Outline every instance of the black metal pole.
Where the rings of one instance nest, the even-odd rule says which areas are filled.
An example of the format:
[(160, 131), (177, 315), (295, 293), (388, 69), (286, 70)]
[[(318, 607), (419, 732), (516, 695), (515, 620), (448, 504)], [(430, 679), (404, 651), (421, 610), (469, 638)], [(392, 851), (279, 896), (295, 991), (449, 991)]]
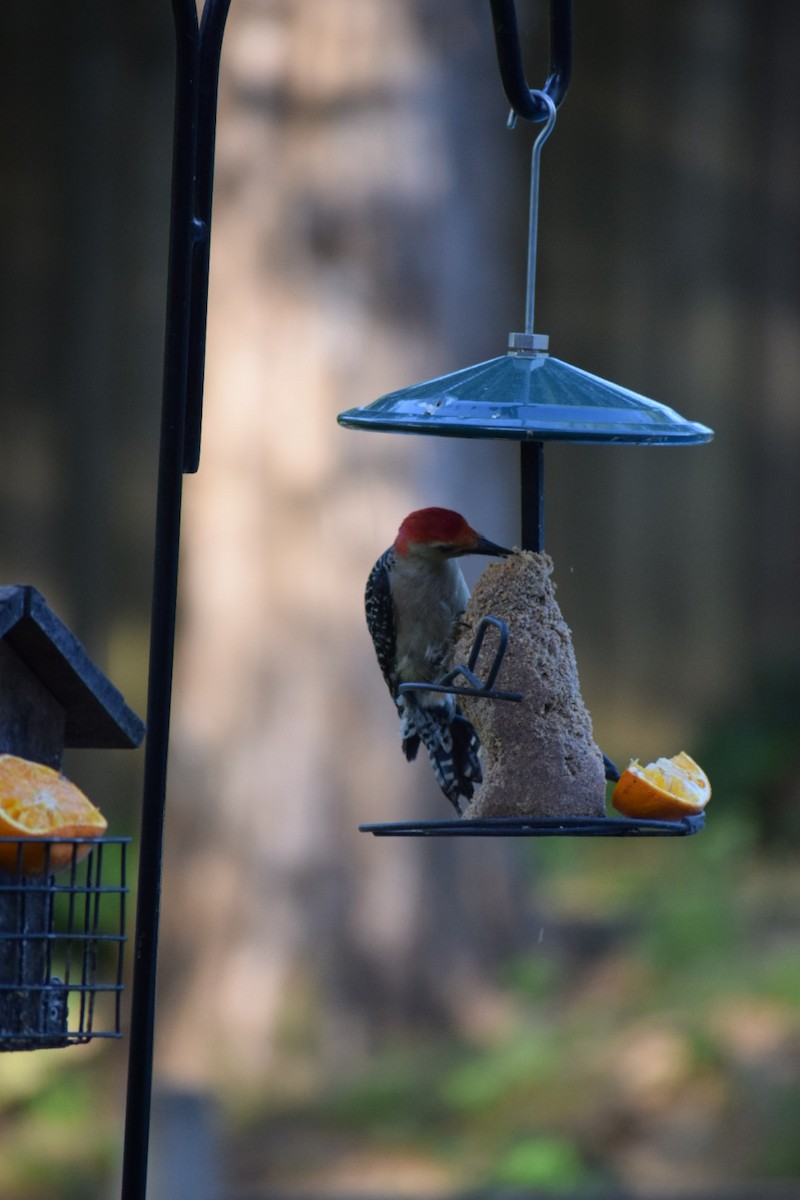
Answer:
[(191, 286), (186, 409), (184, 438), (183, 471), (189, 473), (196, 472), (199, 467), (205, 356), (207, 304), (208, 297), (211, 219), (212, 211), (218, 75), (225, 25), (231, 0), (206, 0), (200, 27), (197, 90), (196, 137), (196, 162), (193, 257)]
[(543, 482), (543, 443), (539, 441), (521, 441), (520, 477), (521, 481), (521, 544), (523, 549), (540, 552), (544, 549)]
[(211, 200), (217, 83), (222, 38), (230, 0), (206, 0), (201, 26), (198, 22), (195, 0), (172, 0), (176, 45), (173, 165), (163, 391), (156, 517), (146, 741), (132, 997), (125, 1133), (121, 1200), (145, 1200), (153, 1069), (157, 952), (177, 596), (183, 472), (185, 468), (187, 411), (193, 413), (193, 462), (196, 470), (200, 435)]

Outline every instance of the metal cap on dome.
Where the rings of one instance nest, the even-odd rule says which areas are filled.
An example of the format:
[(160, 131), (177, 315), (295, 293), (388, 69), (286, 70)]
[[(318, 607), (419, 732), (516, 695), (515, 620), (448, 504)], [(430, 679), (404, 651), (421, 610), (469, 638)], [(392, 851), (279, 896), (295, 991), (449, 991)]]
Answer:
[(519, 339), (535, 339), (539, 346), (547, 343), (543, 335), (511, 334), (510, 343), (514, 348), (508, 354), (388, 394), (366, 406), (340, 413), (337, 421), (345, 427), (381, 431), (478, 438), (643, 444), (690, 444), (710, 441), (713, 431), (704, 425), (687, 420), (671, 408), (549, 356), (542, 348), (523, 346)]

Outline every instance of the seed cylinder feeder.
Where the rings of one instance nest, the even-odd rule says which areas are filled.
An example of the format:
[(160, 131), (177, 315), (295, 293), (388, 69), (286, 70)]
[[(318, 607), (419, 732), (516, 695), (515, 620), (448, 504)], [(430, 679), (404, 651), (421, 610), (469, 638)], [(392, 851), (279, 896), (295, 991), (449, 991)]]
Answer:
[[(569, 0), (551, 0), (551, 69), (543, 90), (529, 90), (522, 66), (513, 0), (491, 0), (501, 78), (512, 108), (508, 124), (512, 129), (518, 117), (543, 123), (532, 148), (525, 321), (523, 331), (510, 333), (505, 354), (390, 393), (365, 406), (344, 411), (337, 419), (345, 428), (429, 436), (512, 440), (520, 443), (520, 517), (522, 550), (547, 562), (544, 552), (544, 447), (547, 442), (647, 445), (687, 445), (708, 442), (714, 434), (707, 426), (685, 418), (669, 407), (551, 356), (548, 336), (535, 331), (535, 290), (541, 154), (567, 90), (571, 64), (571, 8)], [(567, 797), (557, 814), (362, 825), (362, 830), (379, 835), (445, 836), (518, 835), (680, 836), (696, 832), (704, 823), (703, 813), (674, 821), (611, 818), (598, 811), (598, 799), (578, 803), (577, 813)], [(474, 670), (479, 655), (473, 654), (434, 687), (480, 701), (483, 706), (521, 703), (484, 684)], [(571, 685), (576, 710), (581, 705), (570, 647), (558, 669), (574, 676)], [(500, 662), (507, 649), (502, 645), (490, 665), (492, 683), (500, 670), (499, 688), (504, 686)], [(552, 625), (561, 618), (551, 592), (546, 597)], [(615, 767), (601, 755), (607, 779), (617, 778)], [(520, 723), (516, 736), (530, 742), (532, 729)], [(475, 622), (484, 617), (506, 624), (499, 613), (476, 613)], [(487, 569), (486, 576), (507, 569), (512, 560)], [(536, 763), (535, 748), (528, 745), (529, 762)], [(456, 647), (457, 655), (468, 650), (461, 639)], [(524, 754), (517, 771), (525, 774)]]

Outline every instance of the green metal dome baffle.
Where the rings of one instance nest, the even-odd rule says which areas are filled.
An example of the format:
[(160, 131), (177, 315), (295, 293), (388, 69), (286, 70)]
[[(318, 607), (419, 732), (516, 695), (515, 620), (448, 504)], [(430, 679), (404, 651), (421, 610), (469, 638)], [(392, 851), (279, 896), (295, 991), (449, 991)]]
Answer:
[(554, 440), (591, 443), (596, 442), (643, 444), (688, 444), (708, 441), (713, 433), (706, 426), (687, 420), (668, 407), (550, 356), (546, 350), (548, 339), (543, 335), (510, 334), (508, 354), (388, 394), (365, 407), (349, 410), (338, 417), (340, 424), (349, 428), (457, 437), (513, 439), (526, 442)]
[[(548, 336), (534, 333), (534, 311), (540, 160), (542, 147), (554, 127), (557, 107), (563, 100), (569, 80), (571, 51), (570, 0), (556, 0), (551, 6), (551, 71), (543, 91), (529, 91), (522, 66), (513, 0), (491, 0), (501, 75), (512, 109), (508, 124), (512, 128), (518, 116), (544, 123), (532, 149), (525, 331), (510, 334), (507, 354), (390, 393), (367, 405), (342, 412), (337, 419), (345, 428), (435, 436), (517, 440), (521, 448), (521, 546), (526, 550), (543, 551), (543, 448), (546, 441), (651, 445), (684, 445), (708, 442), (714, 434), (707, 426), (686, 419), (671, 408), (550, 356)], [(704, 813), (675, 821), (620, 818), (496, 818), (361, 825), (363, 831), (385, 836), (678, 836), (696, 833), (704, 825)], [(510, 700), (470, 674), (476, 655), (474, 651), (469, 664), (458, 667), (435, 685), (436, 690)], [(618, 778), (615, 766), (606, 758), (607, 778)], [(500, 666), (497, 659), (490, 672), (492, 683)], [(466, 687), (454, 684), (459, 675), (468, 683)]]

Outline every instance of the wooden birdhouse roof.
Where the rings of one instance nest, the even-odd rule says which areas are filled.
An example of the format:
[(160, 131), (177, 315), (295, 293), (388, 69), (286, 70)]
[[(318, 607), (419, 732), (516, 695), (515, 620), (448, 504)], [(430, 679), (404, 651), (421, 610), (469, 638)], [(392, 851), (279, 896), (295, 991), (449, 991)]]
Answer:
[[(0, 711), (16, 704), (24, 708), (40, 702), (43, 707), (58, 705), (63, 711), (63, 745), (67, 747), (96, 748), (135, 748), (141, 743), (146, 729), (143, 722), (126, 704), (121, 694), (88, 655), (79, 641), (51, 609), (40, 592), (30, 585), (0, 586)], [(16, 680), (15, 698), (3, 697), (4, 686), (12, 687), (12, 678)], [(29, 684), (21, 688), (18, 681), (24, 675)], [(20, 713), (21, 720), (30, 720), (29, 715)]]

